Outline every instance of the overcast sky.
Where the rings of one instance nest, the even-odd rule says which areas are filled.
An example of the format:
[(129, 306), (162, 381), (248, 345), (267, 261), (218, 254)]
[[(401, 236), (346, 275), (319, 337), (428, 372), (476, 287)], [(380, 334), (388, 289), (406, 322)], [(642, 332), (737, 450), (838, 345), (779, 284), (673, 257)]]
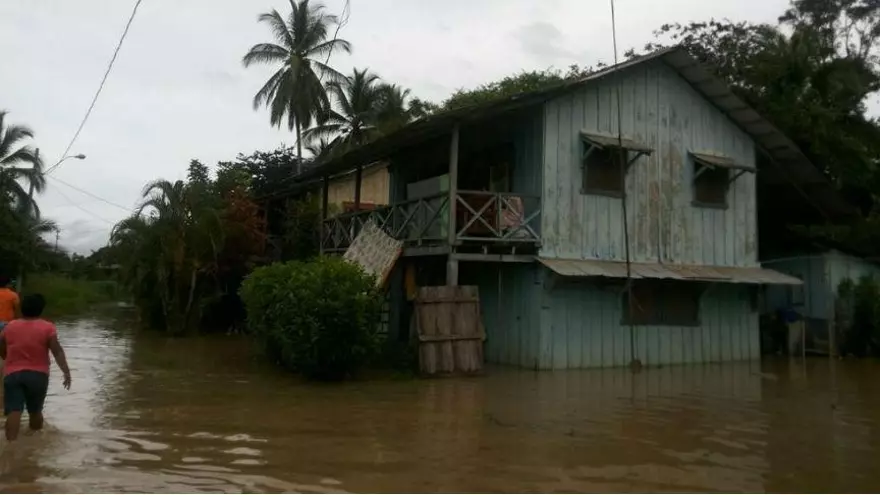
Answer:
[[(67, 183), (123, 207), (135, 206), (144, 183), (157, 178), (182, 179), (189, 160), (196, 157), (209, 165), (245, 152), (295, 143), (290, 133), (269, 127), (267, 112), (252, 110), (251, 98), (270, 73), (268, 68), (244, 69), (239, 60), (252, 44), (271, 40), (266, 27), (255, 22), (258, 14), (273, 7), (288, 12), (286, 0), (144, 0), (96, 107), (71, 153), (85, 153), (87, 160), (67, 160), (49, 180), (49, 190), (39, 199), (44, 214), (60, 223), (62, 246), (84, 254), (105, 244), (112, 224), (127, 215), (125, 210), (100, 201), (62, 183)], [(613, 59), (609, 6), (606, 0), (351, 0), (351, 17), (339, 35), (355, 45), (352, 55), (334, 55), (330, 63), (345, 73), (352, 67), (369, 67), (387, 80), (409, 87), (419, 97), (439, 101), (459, 87), (471, 87), (522, 69), (588, 65)], [(6, 120), (31, 126), (47, 167), (57, 162), (88, 107), (135, 0), (1, 0), (0, 5), (0, 107), (11, 111)], [(650, 41), (654, 29), (662, 23), (717, 18), (772, 22), (786, 8), (788, 0), (663, 0), (616, 0), (619, 51)], [(339, 14), (345, 0), (326, 0), (328, 9)]]

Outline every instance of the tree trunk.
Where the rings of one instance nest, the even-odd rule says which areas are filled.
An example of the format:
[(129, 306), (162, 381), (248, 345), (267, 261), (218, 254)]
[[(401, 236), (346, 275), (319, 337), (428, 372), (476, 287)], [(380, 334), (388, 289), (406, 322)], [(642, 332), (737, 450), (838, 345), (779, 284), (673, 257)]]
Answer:
[(301, 124), (298, 118), (296, 121), (296, 130), (297, 148), (297, 152), (298, 160), (295, 171), (298, 176), (302, 171), (302, 154), (301, 131)]

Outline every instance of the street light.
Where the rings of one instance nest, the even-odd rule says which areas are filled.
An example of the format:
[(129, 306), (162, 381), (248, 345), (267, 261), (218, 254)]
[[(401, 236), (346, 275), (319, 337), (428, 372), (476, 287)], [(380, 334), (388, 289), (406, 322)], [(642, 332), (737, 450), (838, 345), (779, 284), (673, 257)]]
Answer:
[(86, 158), (86, 155), (82, 154), (78, 154), (76, 155), (69, 155), (62, 158), (55, 164), (43, 173), (43, 175), (47, 175), (55, 169), (60, 166), (60, 164), (66, 160), (71, 159), (77, 159), (82, 160)]

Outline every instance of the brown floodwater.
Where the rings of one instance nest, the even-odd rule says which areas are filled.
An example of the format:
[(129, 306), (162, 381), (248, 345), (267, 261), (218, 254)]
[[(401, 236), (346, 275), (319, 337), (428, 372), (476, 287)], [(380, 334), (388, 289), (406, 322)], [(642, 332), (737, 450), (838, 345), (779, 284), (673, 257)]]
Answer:
[(700, 491), (741, 492), (875, 492), (880, 485), (880, 365), (871, 361), (835, 362), (819, 358), (804, 362), (784, 359), (752, 363), (646, 369), (635, 375), (627, 370), (539, 372), (491, 367), (483, 378), (433, 380), (383, 379), (335, 385), (308, 385), (257, 360), (241, 337), (170, 339), (132, 330), (125, 319), (106, 317), (58, 324), (74, 373), (73, 389), (64, 392), (55, 373), (46, 407), (47, 429), (10, 445), (0, 439), (0, 492), (667, 492)]

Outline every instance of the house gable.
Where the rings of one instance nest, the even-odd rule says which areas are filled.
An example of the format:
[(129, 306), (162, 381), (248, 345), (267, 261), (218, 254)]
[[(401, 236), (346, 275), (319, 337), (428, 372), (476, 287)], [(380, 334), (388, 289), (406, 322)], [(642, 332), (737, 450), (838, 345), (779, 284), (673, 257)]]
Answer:
[(631, 259), (635, 261), (730, 266), (757, 266), (757, 234), (754, 173), (731, 172), (727, 190), (712, 197), (722, 196), (726, 204), (695, 204), (694, 181), (702, 176), (695, 156), (715, 156), (737, 165), (737, 170), (753, 169), (755, 165), (754, 141), (722, 112), (698, 92), (674, 70), (660, 60), (653, 60), (588, 83), (544, 104), (543, 231), (542, 256), (575, 259), (596, 259), (625, 260), (625, 239), (622, 202), (619, 197), (591, 193), (584, 190), (584, 150), (583, 132), (616, 137), (618, 128), (617, 91), (619, 86), (621, 107), (619, 112), (623, 137), (652, 152), (636, 158), (628, 168), (626, 182), (628, 231)]

